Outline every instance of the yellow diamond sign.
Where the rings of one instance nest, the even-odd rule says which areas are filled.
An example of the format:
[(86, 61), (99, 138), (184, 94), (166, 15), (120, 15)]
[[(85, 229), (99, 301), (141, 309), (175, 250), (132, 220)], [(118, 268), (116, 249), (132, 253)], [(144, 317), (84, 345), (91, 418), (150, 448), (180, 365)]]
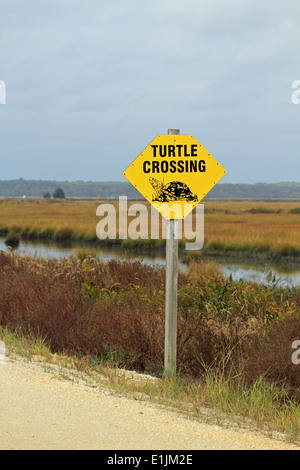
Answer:
[(192, 210), (224, 175), (226, 171), (208, 151), (191, 135), (167, 135), (157, 135), (153, 140), (131, 164), (123, 174), (126, 179), (167, 219), (182, 219), (189, 214)]

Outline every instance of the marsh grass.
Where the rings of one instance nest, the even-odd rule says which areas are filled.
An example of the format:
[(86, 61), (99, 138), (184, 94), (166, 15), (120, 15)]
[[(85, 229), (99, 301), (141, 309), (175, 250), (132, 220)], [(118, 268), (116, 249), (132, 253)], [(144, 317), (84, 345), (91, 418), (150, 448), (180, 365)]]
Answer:
[(8, 246), (15, 247), (19, 245), (20, 239), (21, 238), (19, 232), (13, 229), (11, 229), (8, 233), (6, 238), (5, 240), (5, 244)]
[(74, 261), (82, 261), (87, 258), (95, 259), (96, 261), (98, 258), (98, 253), (96, 249), (92, 247), (85, 247), (83, 246), (76, 249), (72, 257)]
[(24, 335), (16, 330), (15, 331), (11, 331), (4, 327), (0, 329), (1, 338), (9, 349), (14, 352), (20, 356), (31, 360), (33, 356), (42, 356), (46, 360), (50, 360), (52, 357), (51, 351), (47, 345), (46, 338), (38, 337), (30, 334)]
[[(296, 262), (300, 257), (300, 231), (299, 202), (295, 201), (217, 200), (204, 200), (205, 222), (205, 242), (202, 250), (204, 254), (221, 255), (231, 255), (236, 257), (257, 256), (272, 259), (288, 258)], [(164, 240), (124, 240), (120, 239), (117, 225), (117, 240), (106, 239), (100, 242), (96, 235), (96, 227), (100, 219), (96, 214), (96, 207), (107, 200), (59, 200), (2, 199), (0, 206), (0, 234), (6, 236), (9, 231), (13, 229), (19, 233), (21, 239), (60, 241), (79, 241), (94, 244), (118, 245), (129, 250), (142, 250), (161, 251), (164, 247)], [(115, 205), (117, 220), (119, 212), (117, 201), (108, 201)], [(146, 206), (150, 209), (150, 205), (145, 201)], [(128, 201), (129, 205), (136, 201)], [(162, 222), (160, 218), (160, 231)]]
[[(65, 351), (104, 358), (111, 363), (118, 362), (120, 366), (160, 374), (163, 360), (164, 329), (165, 273), (163, 268), (146, 266), (139, 261), (113, 260), (106, 263), (99, 262), (90, 250), (81, 252), (72, 260), (43, 260), (0, 253), (0, 323), (23, 334), (31, 334), (47, 338), (54, 352)], [(249, 382), (265, 371), (269, 362), (271, 366), (267, 372), (273, 379), (285, 377), (293, 388), (300, 385), (300, 375), (290, 364), (289, 358), (291, 341), (300, 337), (299, 316), (300, 294), (296, 288), (281, 288), (276, 280), (271, 277), (268, 285), (258, 285), (245, 282), (233, 282), (231, 277), (224, 279), (215, 263), (192, 260), (186, 273), (180, 271), (178, 286), (178, 369), (181, 373), (199, 376), (205, 371), (203, 365), (219, 360), (228, 348), (235, 346), (231, 357), (242, 364)], [(276, 349), (280, 344), (281, 358), (276, 357)]]

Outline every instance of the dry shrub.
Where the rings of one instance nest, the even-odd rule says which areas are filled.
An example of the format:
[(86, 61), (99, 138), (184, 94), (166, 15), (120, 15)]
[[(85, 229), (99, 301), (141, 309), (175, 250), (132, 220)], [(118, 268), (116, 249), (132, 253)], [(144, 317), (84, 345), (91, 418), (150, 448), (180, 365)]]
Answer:
[(198, 279), (200, 277), (207, 276), (211, 277), (220, 274), (221, 270), (219, 266), (215, 261), (211, 260), (205, 260), (199, 256), (197, 257), (189, 255), (188, 269), (187, 272), (189, 278), (194, 278)]
[[(163, 368), (164, 349), (165, 295), (165, 269), (146, 266), (138, 261), (111, 261), (103, 264), (92, 258), (85, 258), (81, 261), (55, 260), (38, 260), (11, 256), (0, 252), (0, 325), (19, 332), (45, 338), (53, 353), (58, 352), (72, 353), (96, 358), (136, 370), (161, 373)], [(224, 368), (224, 357), (230, 358), (226, 363), (227, 369), (242, 372), (249, 385), (263, 374), (270, 381), (281, 381), (295, 389), (300, 385), (300, 365), (294, 365), (291, 360), (293, 340), (300, 339), (300, 291), (282, 289), (275, 286), (262, 286), (241, 282), (233, 282), (231, 278), (224, 279), (214, 266), (192, 266), (191, 275), (180, 273), (178, 293), (178, 369), (182, 374), (200, 377), (208, 367)]]
[(291, 346), (295, 340), (300, 340), (300, 314), (299, 312), (284, 319), (278, 320), (272, 323), (267, 330), (255, 334), (250, 342), (245, 345), (243, 353), (243, 368), (246, 380), (251, 385), (256, 379), (256, 378), (263, 375), (268, 380), (272, 382), (280, 382), (297, 392), (300, 387), (300, 364), (294, 364), (292, 360), (292, 355), (294, 351)]
[[(162, 287), (163, 277), (161, 271), (145, 267), (139, 262), (124, 262), (112, 261), (106, 264), (98, 263), (94, 260), (85, 259), (82, 263), (74, 263), (66, 261), (39, 261), (17, 258), (0, 254), (0, 280), (1, 284), (0, 303), (0, 320), (1, 324), (25, 334), (30, 333), (46, 339), (53, 352), (62, 351), (84, 355), (92, 355), (117, 362), (123, 366), (144, 370), (162, 363), (163, 351), (163, 303), (160, 298), (163, 293)], [(147, 285), (147, 291), (142, 290), (141, 285)], [(151, 295), (157, 300), (151, 302)]]

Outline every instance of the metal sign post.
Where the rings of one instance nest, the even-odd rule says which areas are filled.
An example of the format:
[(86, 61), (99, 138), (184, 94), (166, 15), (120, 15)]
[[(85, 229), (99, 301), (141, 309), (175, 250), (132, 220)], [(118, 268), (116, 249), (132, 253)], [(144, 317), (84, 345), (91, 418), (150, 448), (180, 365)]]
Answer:
[[(177, 300), (178, 278), (178, 220), (174, 219), (167, 219), (166, 252), (166, 270), (165, 315), (165, 341), (164, 364), (164, 369), (165, 375), (176, 375), (177, 338)], [(179, 135), (179, 130), (168, 129), (168, 135)]]

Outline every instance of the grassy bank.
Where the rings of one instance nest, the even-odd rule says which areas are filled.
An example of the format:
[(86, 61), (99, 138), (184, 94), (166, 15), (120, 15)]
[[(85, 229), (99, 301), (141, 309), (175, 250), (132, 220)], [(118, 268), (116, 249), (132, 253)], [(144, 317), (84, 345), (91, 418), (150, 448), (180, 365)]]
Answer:
[[(299, 366), (292, 362), (292, 343), (300, 338), (300, 289), (280, 288), (273, 277), (267, 287), (245, 282), (233, 282), (231, 278), (224, 279), (213, 263), (192, 262), (187, 273), (180, 273), (178, 299), (178, 377), (173, 380), (163, 379), (158, 387), (146, 392), (159, 398), (188, 408), (197, 415), (203, 406), (216, 408), (221, 413), (238, 415), (241, 420), (254, 419), (256, 423), (287, 433), (295, 438), (300, 430), (299, 396), (300, 378)], [(62, 260), (38, 260), (16, 257), (0, 253), (0, 322), (2, 334), (37, 340), (39, 345), (44, 345), (51, 355), (58, 354), (74, 357), (88, 368), (121, 367), (162, 377), (164, 349), (164, 290), (165, 274), (163, 269), (148, 267), (136, 261), (100, 263), (90, 258), (76, 261)]]
[[(250, 253), (255, 251), (276, 256), (300, 256), (300, 201), (211, 201), (204, 201), (205, 219), (205, 239), (204, 250), (208, 252)], [(5, 237), (10, 233), (18, 234), (20, 238), (34, 240), (71, 241), (72, 240), (96, 243), (100, 242), (96, 235), (96, 227), (101, 218), (96, 216), (96, 208), (103, 203), (113, 203), (116, 210), (117, 222), (119, 218), (119, 210), (117, 201), (20, 199), (0, 199), (0, 234)], [(159, 249), (163, 242), (159, 240), (120, 240), (117, 223), (117, 240), (107, 240), (100, 243), (116, 243), (134, 249), (141, 246)], [(125, 221), (121, 218), (128, 226), (135, 217), (130, 217)], [(151, 225), (149, 210), (148, 231)], [(129, 206), (136, 201), (127, 201)], [(142, 201), (149, 208), (149, 203)], [(163, 224), (160, 218), (160, 226)]]
[[(209, 201), (204, 201), (205, 219), (205, 240), (202, 252), (204, 256), (209, 255), (217, 258), (258, 260), (265, 262), (273, 261), (278, 262), (285, 260), (289, 263), (299, 263), (300, 257), (300, 203), (296, 201)], [(117, 201), (83, 200), (4, 199), (0, 199), (0, 235), (7, 238), (8, 244), (21, 239), (35, 241), (74, 242), (99, 246), (116, 246), (123, 249), (146, 252), (155, 252), (164, 251), (165, 240), (138, 239), (140, 240), (119, 239), (119, 231), (117, 223), (117, 240), (108, 239), (101, 241), (97, 238), (96, 227), (101, 218), (96, 216), (96, 208), (102, 203), (111, 203), (115, 205), (117, 220), (119, 220), (119, 210)], [(148, 224), (142, 233), (148, 237), (148, 231), (151, 227), (150, 210)], [(184, 252), (185, 239), (180, 244), (180, 248)], [(128, 217), (128, 226), (135, 217)], [(129, 206), (136, 201), (127, 201)], [(145, 203), (149, 210), (149, 203)], [(160, 218), (160, 230), (162, 225)]]

